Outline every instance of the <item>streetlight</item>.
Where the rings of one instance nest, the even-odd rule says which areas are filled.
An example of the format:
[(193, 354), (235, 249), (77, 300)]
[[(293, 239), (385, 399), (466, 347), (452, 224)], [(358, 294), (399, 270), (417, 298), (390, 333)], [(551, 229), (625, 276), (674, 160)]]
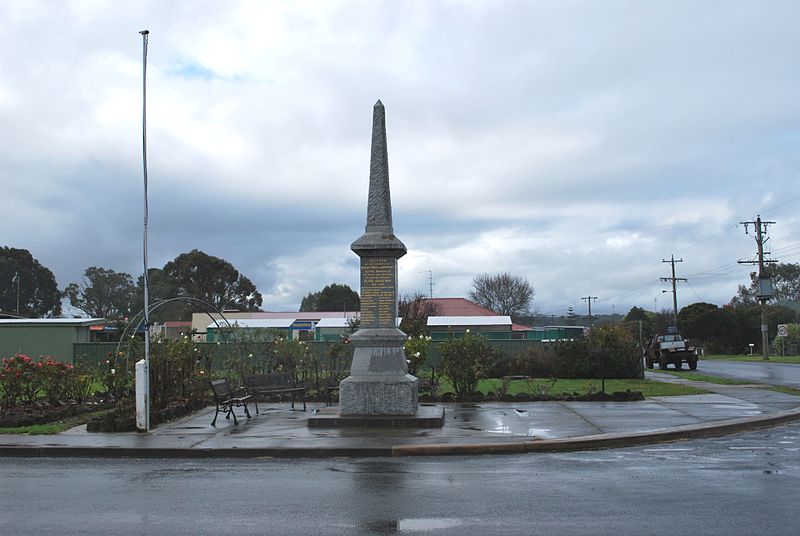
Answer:
[(20, 282), (19, 273), (15, 271), (14, 279), (13, 277), (12, 282), (16, 282), (17, 287), (16, 300), (16, 315), (19, 316), (20, 306)]

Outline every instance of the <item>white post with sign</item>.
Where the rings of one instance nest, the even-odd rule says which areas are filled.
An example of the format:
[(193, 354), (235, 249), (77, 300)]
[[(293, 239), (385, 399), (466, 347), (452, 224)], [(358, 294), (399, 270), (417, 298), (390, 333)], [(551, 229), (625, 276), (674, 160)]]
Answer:
[(781, 356), (785, 355), (785, 346), (786, 342), (784, 338), (788, 336), (788, 324), (779, 324), (777, 327), (777, 336), (782, 338), (780, 339), (782, 340), (776, 341), (776, 345), (779, 341), (780, 342), (781, 348)]
[(143, 359), (135, 363), (135, 388), (136, 410), (136, 423), (137, 431), (142, 432), (149, 431), (150, 427), (149, 418), (149, 409), (148, 405), (149, 401), (149, 364)]

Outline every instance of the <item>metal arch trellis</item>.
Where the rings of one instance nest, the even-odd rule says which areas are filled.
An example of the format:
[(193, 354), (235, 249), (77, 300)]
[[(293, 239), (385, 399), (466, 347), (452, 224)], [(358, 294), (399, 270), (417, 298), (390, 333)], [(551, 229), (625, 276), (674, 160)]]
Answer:
[[(237, 343), (241, 342), (236, 331), (226, 317), (223, 312), (208, 302), (192, 297), (176, 297), (157, 301), (148, 308), (148, 316), (163, 306), (175, 302), (179, 302), (186, 303), (194, 309), (199, 309), (207, 315), (214, 323), (219, 330), (221, 326), (217, 319), (211, 313), (216, 313), (224, 323), (236, 339)], [(126, 325), (121, 335), (115, 351), (115, 362), (119, 355), (122, 343), (125, 341), (128, 348), (125, 354), (126, 357), (125, 370), (126, 377), (129, 372), (130, 342), (130, 338), (128, 334), (131, 327), (135, 326), (131, 333), (136, 333), (144, 320), (144, 310), (142, 310), (131, 318), (131, 319)]]

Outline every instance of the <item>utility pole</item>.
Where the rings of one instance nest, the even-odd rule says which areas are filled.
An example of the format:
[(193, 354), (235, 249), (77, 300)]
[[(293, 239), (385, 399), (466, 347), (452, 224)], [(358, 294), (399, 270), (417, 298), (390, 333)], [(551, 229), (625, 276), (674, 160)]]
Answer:
[[(671, 281), (672, 285), (673, 303), (673, 325), (676, 331), (678, 325), (677, 316), (678, 312), (677, 308), (677, 304), (676, 281), (687, 281), (687, 278), (677, 278), (675, 271), (675, 264), (684, 260), (680, 259), (675, 259), (673, 254), (670, 260), (662, 260), (662, 262), (671, 264), (672, 272), (672, 277), (663, 277), (659, 279), (662, 281)], [(662, 293), (671, 292), (666, 290), (662, 290)]]
[(597, 300), (597, 297), (589, 296), (585, 297), (582, 297), (581, 299), (588, 302), (588, 310), (589, 324), (589, 328), (593, 327), (592, 326), (592, 317), (591, 306), (592, 300)]
[(738, 223), (745, 226), (745, 233), (749, 235), (749, 226), (752, 225), (755, 231), (755, 238), (757, 245), (758, 260), (738, 261), (741, 264), (758, 264), (758, 277), (757, 298), (761, 307), (762, 360), (769, 360), (769, 340), (767, 311), (766, 307), (767, 301), (773, 297), (771, 280), (765, 269), (765, 265), (778, 262), (777, 260), (771, 259), (765, 259), (764, 256), (771, 253), (764, 250), (764, 246), (769, 239), (767, 236), (767, 229), (769, 225), (777, 223), (773, 221), (762, 221), (758, 214), (755, 221), (744, 221)]

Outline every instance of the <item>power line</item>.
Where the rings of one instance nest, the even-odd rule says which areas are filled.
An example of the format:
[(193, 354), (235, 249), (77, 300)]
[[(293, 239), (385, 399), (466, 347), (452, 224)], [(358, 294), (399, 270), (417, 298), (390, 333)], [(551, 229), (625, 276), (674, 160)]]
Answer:
[(691, 284), (690, 284), (687, 279), (687, 284), (692, 291), (693, 293), (700, 302), (704, 302), (704, 300), (700, 297)]

